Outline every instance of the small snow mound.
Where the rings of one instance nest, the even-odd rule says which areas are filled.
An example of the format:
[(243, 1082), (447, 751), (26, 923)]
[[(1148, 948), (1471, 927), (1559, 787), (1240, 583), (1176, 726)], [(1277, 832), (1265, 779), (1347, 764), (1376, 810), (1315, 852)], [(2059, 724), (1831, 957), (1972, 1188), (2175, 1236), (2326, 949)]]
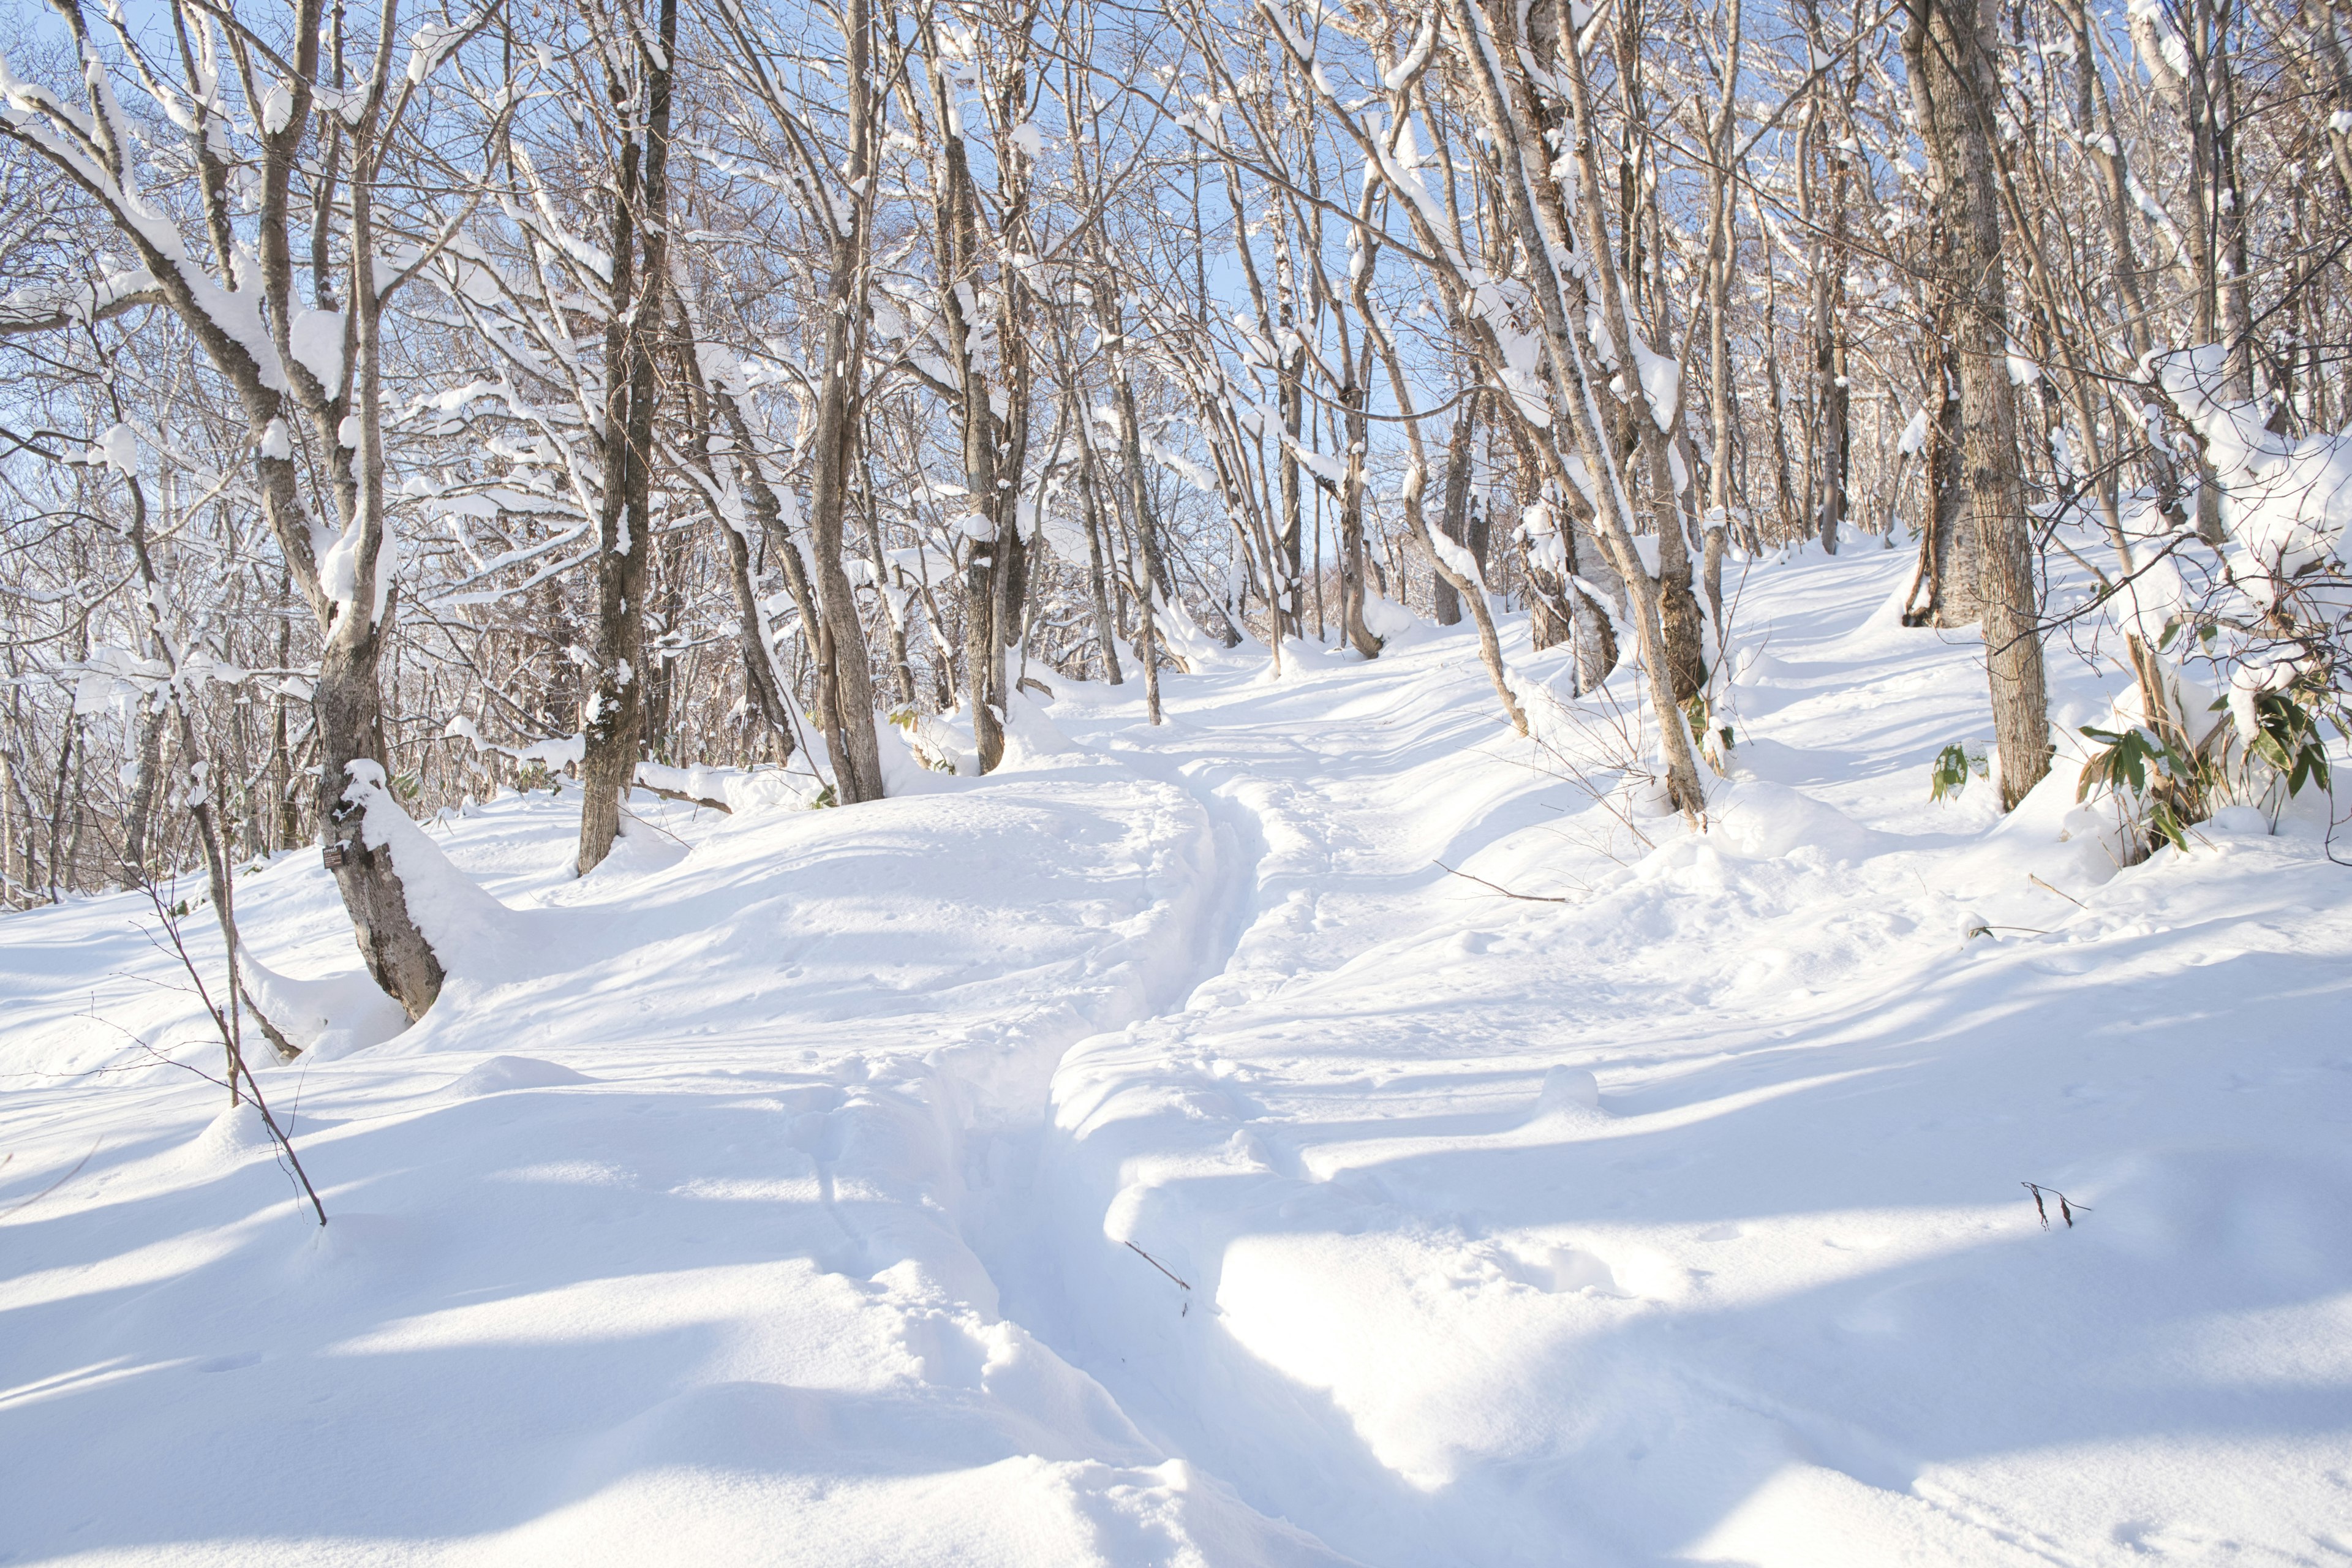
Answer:
[[(1242, 645), (1229, 649), (1221, 639), (1203, 629), (1181, 602), (1172, 605), (1162, 596), (1154, 624), (1160, 647), (1184, 673), (1197, 674), (1219, 668), (1245, 668), (1265, 658), (1266, 651), (1264, 645), (1245, 637)], [(1122, 658), (1139, 680), (1140, 656), (1122, 643)]]
[(737, 815), (764, 810), (810, 808), (824, 788), (824, 782), (813, 773), (782, 768), (763, 768), (747, 772), (730, 770), (708, 770), (723, 773), (723, 798)]
[(639, 763), (635, 780), (641, 786), (667, 790), (701, 801), (716, 802), (739, 814), (772, 809), (803, 809), (815, 805), (827, 782), (802, 763), (787, 769), (771, 766), (748, 770), (703, 764), (671, 766), (650, 762)]
[(1638, 776), (1629, 777), (1624, 788), (1629, 811), (1637, 818), (1656, 819), (1674, 816), (1676, 810), (1668, 780), (1662, 776)]
[(447, 1092), (458, 1098), (474, 1098), (511, 1090), (561, 1087), (593, 1083), (596, 1080), (554, 1062), (520, 1056), (501, 1055), (488, 1058), (465, 1072), (447, 1086)]
[(249, 949), (241, 944), (240, 973), (246, 987), (274, 1026), (299, 1049), (326, 1060), (389, 1040), (407, 1026), (408, 1019), (399, 1004), (381, 990), (362, 968), (318, 980), (299, 980), (280, 974), (257, 960)]
[(1583, 1112), (1599, 1110), (1600, 1092), (1596, 1076), (1588, 1069), (1558, 1064), (1547, 1069), (1537, 1097), (1531, 1120), (1566, 1112)]
[(2063, 887), (2103, 886), (2125, 861), (2127, 834), (2113, 799), (2098, 796), (2079, 805), (2075, 799), (2077, 769), (2063, 759), (2014, 808), (1988, 829), (1979, 846), (1966, 855), (1956, 870), (1972, 879), (2011, 880), (2030, 873)]
[(1888, 847), (1886, 837), (1796, 789), (1756, 779), (1743, 779), (1720, 791), (1711, 805), (1708, 837), (1727, 852), (1756, 859), (1780, 858), (1803, 847), (1818, 849), (1832, 860), (1865, 860)]
[(691, 848), (673, 835), (625, 813), (621, 820), (619, 834), (605, 858), (585, 875), (607, 882), (619, 878), (640, 876), (665, 870), (687, 858)]
[(1082, 752), (1083, 749), (1071, 740), (1046, 715), (1044, 708), (1026, 693), (1016, 689), (1008, 695), (1004, 710), (1004, 753), (999, 771), (1007, 771)]
[(2208, 833), (2238, 836), (2269, 837), (2271, 830), (2270, 822), (2263, 812), (2252, 806), (2242, 804), (2225, 806), (2215, 812), (2203, 826)]
[(1362, 611), (1366, 629), (1385, 645), (1405, 638), (1423, 628), (1423, 622), (1407, 607), (1375, 594), (1367, 595)]
[(1917, 629), (1906, 626), (1905, 617), (1913, 608), (1919, 586), (1907, 577), (1899, 581), (1873, 609), (1857, 629), (1867, 631), (1881, 631), (1890, 629)]
[(744, 1381), (701, 1384), (669, 1396), (586, 1443), (577, 1458), (578, 1479), (600, 1485), (638, 1470), (670, 1466), (788, 1467), (797, 1456), (840, 1447), (854, 1435), (878, 1447), (889, 1445), (888, 1405), (848, 1392), (814, 1389), (767, 1382)]
[(1601, 1257), (1570, 1245), (1512, 1246), (1506, 1276), (1550, 1294), (1590, 1293), (1602, 1297), (1627, 1299), (1631, 1296), (1620, 1285), (1610, 1264)]
[(338, 1060), (349, 1057), (374, 1043), (350, 1028), (328, 1028), (317, 1036), (304, 1050), (305, 1059), (316, 1062)]
[(258, 1152), (274, 1150), (275, 1142), (257, 1107), (248, 1100), (241, 1100), (237, 1104), (222, 1110), (187, 1147), (186, 1155), (193, 1163), (218, 1166), (240, 1165)]

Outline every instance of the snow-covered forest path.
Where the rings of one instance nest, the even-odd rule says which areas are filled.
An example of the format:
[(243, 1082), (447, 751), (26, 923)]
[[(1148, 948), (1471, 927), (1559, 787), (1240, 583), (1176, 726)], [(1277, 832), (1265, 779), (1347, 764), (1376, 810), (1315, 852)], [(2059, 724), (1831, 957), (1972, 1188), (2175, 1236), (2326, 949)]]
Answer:
[[(2147, 1387), (2143, 1372), (2255, 1302), (2305, 1354), (2346, 1327), (2343, 1301), (2305, 1274), (2346, 1225), (2352, 1169), (2320, 1138), (2315, 1167), (2275, 1146), (2247, 1165), (2202, 1141), (2259, 1148), (2294, 1085), (2322, 1086), (2321, 1125), (2342, 1125), (2344, 1056), (2326, 1040), (2345, 984), (2321, 954), (2347, 951), (2345, 893), (2315, 846), (2216, 837), (2199, 861), (2123, 877), (2052, 802), (1985, 839), (1989, 816), (1922, 805), (1925, 756), (1968, 725), (1974, 661), (1934, 637), (1891, 628), (1853, 587), (1869, 562), (1790, 582), (1743, 683), (1743, 762), (1709, 843), (1606, 812), (1562, 759), (1502, 737), (1478, 705), (1461, 644), (1264, 683), (1255, 671), (1187, 685), (1165, 731), (1107, 726), (1103, 749), (1193, 794), (1214, 822), (1231, 951), (1178, 1010), (1078, 1044), (1055, 1074), (1053, 1125), (989, 1257), (1010, 1313), (1103, 1383), (1151, 1436), (1232, 1483), (1247, 1500), (1366, 1562), (2078, 1562), (2352, 1545), (2326, 1531), (2297, 1539), (2299, 1507), (2342, 1519), (2349, 1475), (2324, 1459), (2341, 1420), (2310, 1426), (2294, 1396), (2250, 1409), (2238, 1376), (2200, 1390)], [(2143, 1195), (2100, 1223), (2134, 1268), (2081, 1269), (2053, 1255), (2020, 1180)], [(2294, 1067), (2211, 1057), (2222, 996), (2302, 992), (2316, 991)], [(2180, 1263), (2211, 1246), (2263, 1281), (2182, 1279)], [(2217, 1086), (2242, 1098), (2244, 1123), (2203, 1104)], [(2003, 926), (2009, 941), (1959, 938), (1970, 916)]]
[[(2120, 874), (2071, 817), (2068, 779), (1999, 825), (1980, 792), (1929, 805), (1927, 758), (1983, 725), (1974, 652), (1873, 612), (1905, 563), (1868, 557), (1764, 568), (1748, 589), (1735, 767), (1707, 835), (1617, 816), (1560, 761), (1502, 727), (1465, 635), (1420, 633), (1373, 664), (1323, 659), (1278, 681), (1242, 658), (1168, 679), (1169, 723), (1142, 725), (1137, 688), (1074, 687), (1017, 714), (1010, 765), (984, 781), (927, 779), (856, 810), (703, 816), (660, 805), (592, 878), (567, 878), (573, 800), (509, 796), (430, 828), (469, 879), (437, 889), (477, 929), (439, 1006), (402, 1035), (363, 1005), (328, 879), (300, 855), (240, 879), (248, 941), (330, 1027), (301, 1064), (264, 1070), (334, 1218), (311, 1227), (249, 1119), (130, 1040), (209, 1063), (131, 900), (93, 900), (0, 921), (0, 1561), (1427, 1563), (2333, 1562), (2352, 1552), (2352, 1254), (2345, 1001), (2352, 987), (2352, 901), (2305, 812), (2278, 837), (2227, 833)], [(2054, 1186), (2091, 1212), (2045, 1233), (2021, 1181)], [(1606, 732), (1555, 731), (1605, 793)], [(2063, 723), (2096, 722), (2105, 697), (2085, 680), (2059, 688)]]

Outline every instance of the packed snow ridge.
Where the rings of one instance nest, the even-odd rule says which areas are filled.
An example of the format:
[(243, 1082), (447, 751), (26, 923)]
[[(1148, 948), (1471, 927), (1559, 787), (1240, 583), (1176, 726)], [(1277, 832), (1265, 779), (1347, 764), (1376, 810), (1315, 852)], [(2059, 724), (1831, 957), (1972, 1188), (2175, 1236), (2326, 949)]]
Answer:
[[(1498, 1564), (2326, 1563), (2352, 1557), (2352, 897), (2315, 791), (2278, 819), (2231, 812), (2127, 869), (2075, 800), (2070, 763), (2006, 817), (1980, 783), (1931, 803), (1929, 762), (1983, 724), (1980, 650), (1962, 636), (1900, 626), (1907, 562), (1886, 554), (1759, 564), (1746, 586), (1730, 753), (1703, 830), (1641, 813), (1605, 704), (1560, 707), (1530, 743), (1501, 725), (1467, 634), (1400, 626), (1381, 659), (1237, 660), (1165, 677), (1170, 722), (1144, 724), (1138, 690), (1069, 684), (1014, 713), (1006, 766), (845, 811), (748, 800), (730, 816), (639, 794), (619, 852), (574, 880), (575, 794), (509, 795), (415, 827), (394, 849), (425, 919), (464, 929), (443, 999), (413, 1028), (365, 982), (315, 850), (241, 877), (238, 906), (266, 1000), (309, 1049), (260, 1076), (331, 1216), (318, 1227), (249, 1110), (224, 1111), (196, 1009), (141, 900), (95, 898), (0, 920), (0, 1562)], [(2053, 709), (2063, 734), (2111, 712), (2113, 681), (2060, 672)], [(1530, 693), (1568, 676), (1507, 621), (1507, 651)], [(218, 960), (209, 921), (184, 927), (199, 965)]]

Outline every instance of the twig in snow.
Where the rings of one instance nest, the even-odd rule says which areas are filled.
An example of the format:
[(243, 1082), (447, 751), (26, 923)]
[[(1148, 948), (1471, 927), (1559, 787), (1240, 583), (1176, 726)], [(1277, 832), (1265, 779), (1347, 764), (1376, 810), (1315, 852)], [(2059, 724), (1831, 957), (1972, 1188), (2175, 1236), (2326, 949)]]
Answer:
[[(13, 1215), (50, 1194), (69, 1181), (89, 1163), (102, 1144), (103, 1135), (77, 1164), (46, 1187), (4, 1210), (0, 1210), (0, 1219)], [(12, 1152), (4, 1159), (0, 1159), (1, 1165), (15, 1158)]]
[[(666, 837), (684, 847), (691, 848), (682, 837), (624, 807), (621, 815), (628, 820), (638, 824)], [(708, 804), (689, 796), (678, 795), (674, 798), (690, 802), (698, 805)], [(730, 809), (720, 805), (719, 810)]]
[(2032, 1196), (2042, 1228), (2046, 1231), (2050, 1228), (2043, 1194), (2057, 1198), (2064, 1224), (2071, 1229), (2074, 1225), (2074, 1215), (2078, 1210), (2084, 1213), (2093, 1212), (2087, 1205), (2073, 1205), (2064, 1194), (2031, 1182), (2021, 1183)]
[(1963, 927), (1963, 941), (1969, 941), (1978, 936), (2000, 931), (2010, 931), (2029, 934), (2053, 934), (2047, 931), (2037, 928), (2027, 928), (2003, 924), (1994, 924), (1971, 916), (1965, 918)]
[[(249, 1097), (299, 1184), (310, 1202), (322, 1228), (328, 1222), (322, 1203), (299, 1162), (288, 1134), (281, 1129), (267, 1105), (259, 1087), (244, 1058), (234, 1022), (236, 996), (230, 995), (227, 1015), (214, 1001), (200, 971), (183, 942), (177, 921), (152, 880), (143, 885), (169, 942), (168, 951), (176, 955), (194, 987), (197, 997), (226, 1047), (228, 1080), (221, 1086), (229, 1089), (233, 1107), (238, 1096), (240, 1079), (245, 1095)], [(218, 1084), (223, 1083), (192, 1065), (163, 1057), (141, 1042), (142, 1047), (174, 1066), (182, 1067)]]
[(723, 801), (663, 786), (655, 785), (639, 780), (633, 786), (662, 799), (731, 815), (732, 807)]
[(1566, 904), (1572, 901), (1565, 897), (1532, 895), (1517, 892), (1469, 873), (1456, 869), (1440, 861), (1433, 861), (1448, 873), (1480, 884), (1507, 898), (1520, 900)]
[(1189, 1292), (1192, 1289), (1188, 1283), (1178, 1277), (1130, 1240), (1124, 1244), (1169, 1279)]
[(2074, 903), (2079, 908), (2087, 910), (2088, 906), (2035, 875), (2029, 874), (2029, 881), (2037, 886)]

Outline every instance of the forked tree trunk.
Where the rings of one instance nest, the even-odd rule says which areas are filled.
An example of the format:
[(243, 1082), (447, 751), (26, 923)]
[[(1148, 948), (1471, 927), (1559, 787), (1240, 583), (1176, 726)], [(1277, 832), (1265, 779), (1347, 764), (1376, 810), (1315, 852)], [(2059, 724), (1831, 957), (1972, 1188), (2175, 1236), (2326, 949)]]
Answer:
[(870, 17), (866, 0), (850, 0), (842, 16), (850, 113), (843, 221), (832, 224), (816, 412), (811, 445), (810, 578), (820, 619), (815, 639), (827, 691), (825, 720), (838, 798), (844, 805), (880, 799), (884, 793), (868, 649), (853, 588), (842, 563), (850, 491), (864, 434), (863, 383), (866, 244), (873, 197), (871, 173), (878, 138), (873, 112), (879, 88), (869, 80)]

